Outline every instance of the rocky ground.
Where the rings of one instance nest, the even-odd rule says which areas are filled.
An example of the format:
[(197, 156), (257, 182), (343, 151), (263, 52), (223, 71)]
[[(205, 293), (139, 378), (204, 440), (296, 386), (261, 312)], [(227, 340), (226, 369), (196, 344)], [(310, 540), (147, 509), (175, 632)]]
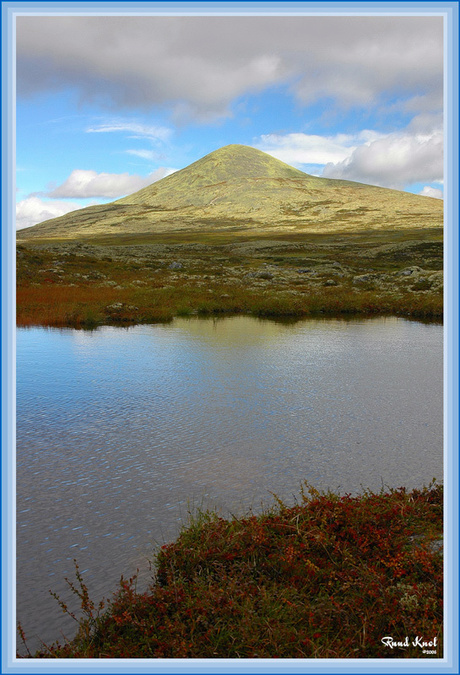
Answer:
[[(409, 301), (437, 300), (438, 306), (442, 305), (443, 279), (443, 257), (442, 242), (430, 238), (397, 241), (341, 238), (322, 238), (311, 241), (282, 241), (270, 240), (244, 241), (215, 245), (199, 243), (160, 243), (116, 246), (75, 243), (18, 246), (17, 280), (19, 289), (26, 293), (43, 288), (52, 288), (114, 291), (107, 296), (106, 314), (112, 315), (123, 309), (137, 310), (136, 296), (144, 290), (143, 301), (159, 305), (169, 298), (173, 314), (199, 313), (205, 298), (213, 299), (215, 311), (239, 311), (249, 311), (256, 298), (296, 299), (298, 309), (301, 299), (321, 294), (330, 299), (336, 291), (355, 298), (362, 294), (374, 295), (378, 306), (378, 298)], [(157, 294), (146, 301), (147, 292)], [(185, 302), (178, 302), (181, 292)]]
[[(97, 282), (103, 286), (123, 287), (125, 284), (98, 270), (99, 263), (115, 263), (114, 267), (137, 269), (144, 271), (139, 279), (125, 280), (130, 285), (141, 286), (155, 280), (155, 274), (161, 272), (167, 276), (165, 280), (173, 284), (191, 282), (208, 286), (218, 277), (229, 284), (238, 284), (259, 288), (284, 288), (293, 293), (301, 293), (301, 286), (334, 286), (348, 283), (360, 288), (390, 290), (408, 290), (419, 293), (438, 292), (443, 289), (442, 252), (439, 245), (427, 246), (418, 241), (395, 245), (377, 246), (370, 250), (355, 251), (355, 260), (340, 261), (350, 253), (344, 247), (318, 246), (280, 242), (263, 241), (213, 247), (199, 244), (150, 245), (101, 247), (82, 244), (70, 244), (32, 247), (29, 251), (52, 255), (48, 267), (36, 270), (35, 260), (26, 254), (24, 246), (18, 249), (19, 278), (36, 277), (31, 283), (40, 284), (50, 279), (55, 283), (68, 283)], [(79, 260), (94, 264), (94, 269), (84, 272), (77, 271)], [(386, 267), (396, 268), (382, 270), (382, 259)]]

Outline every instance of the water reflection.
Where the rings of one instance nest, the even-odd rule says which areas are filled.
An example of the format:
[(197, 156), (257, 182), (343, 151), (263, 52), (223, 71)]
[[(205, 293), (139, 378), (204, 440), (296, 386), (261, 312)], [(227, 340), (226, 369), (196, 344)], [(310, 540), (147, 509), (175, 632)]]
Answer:
[(47, 591), (50, 586), (66, 599), (64, 576), (71, 574), (76, 557), (95, 596), (109, 593), (122, 572), (129, 575), (156, 543), (173, 538), (190, 508), (199, 504), (237, 512), (271, 502), (271, 490), (289, 501), (305, 478), (316, 487), (358, 492), (361, 486), (378, 489), (383, 485), (412, 487), (442, 476), (442, 328), (393, 318), (345, 322), (333, 320), (310, 321), (288, 324), (237, 317), (216, 321), (183, 318), (170, 324), (121, 329), (106, 327), (93, 331), (30, 329), (18, 331), (17, 435), (18, 551), (18, 614), (28, 634), (37, 632), (45, 641), (58, 637), (62, 624), (71, 635), (74, 626), (61, 623), (63, 616)]

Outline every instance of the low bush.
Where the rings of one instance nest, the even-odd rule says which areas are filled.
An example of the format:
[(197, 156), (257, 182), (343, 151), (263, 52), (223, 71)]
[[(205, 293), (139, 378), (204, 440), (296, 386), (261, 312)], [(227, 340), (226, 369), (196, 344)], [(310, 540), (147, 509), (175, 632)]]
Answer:
[[(162, 547), (156, 559), (156, 577), (146, 592), (136, 591), (136, 577), (123, 581), (106, 608), (91, 601), (77, 566), (77, 584), (69, 583), (79, 599), (83, 613), (76, 638), (68, 643), (51, 645), (34, 654), (35, 658), (442, 658), (442, 529), (443, 487), (434, 483), (420, 490), (393, 489), (376, 494), (368, 491), (357, 497), (318, 492), (306, 484), (295, 506), (287, 506), (278, 499), (270, 512), (226, 520), (211, 512), (198, 513), (175, 542)], [(390, 638), (401, 646), (383, 643)]]

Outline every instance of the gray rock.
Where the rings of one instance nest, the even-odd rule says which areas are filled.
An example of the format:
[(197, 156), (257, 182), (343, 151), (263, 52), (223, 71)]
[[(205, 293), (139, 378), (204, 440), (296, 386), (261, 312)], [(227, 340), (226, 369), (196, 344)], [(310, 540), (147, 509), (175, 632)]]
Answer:
[(442, 555), (443, 553), (443, 539), (437, 539), (430, 542), (426, 542), (424, 535), (418, 534), (419, 535), (414, 535), (409, 538), (412, 543), (417, 547), (423, 546), (425, 544), (430, 551), (434, 553), (438, 553)]
[(410, 276), (416, 273), (418, 273), (423, 272), (421, 268), (417, 266), (412, 266), (402, 270), (397, 273), (400, 276)]
[(443, 553), (443, 541), (442, 539), (438, 539), (431, 542), (430, 542), (428, 546), (431, 551), (435, 553)]
[(353, 284), (362, 284), (369, 283), (373, 281), (374, 281), (374, 275), (370, 274), (365, 274), (361, 275), (358, 275), (353, 278)]

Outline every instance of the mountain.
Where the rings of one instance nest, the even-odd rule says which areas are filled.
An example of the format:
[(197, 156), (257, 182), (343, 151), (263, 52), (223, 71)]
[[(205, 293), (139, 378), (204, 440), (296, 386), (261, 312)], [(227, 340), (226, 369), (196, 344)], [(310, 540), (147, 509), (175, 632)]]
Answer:
[(256, 235), (291, 233), (319, 233), (443, 226), (443, 202), (439, 200), (399, 191), (347, 181), (314, 177), (290, 166), (254, 148), (240, 145), (229, 145), (216, 150), (185, 168), (131, 195), (107, 204), (88, 207), (19, 231), (17, 240), (42, 239), (83, 239), (122, 235), (134, 235), (162, 233), (234, 232)]

